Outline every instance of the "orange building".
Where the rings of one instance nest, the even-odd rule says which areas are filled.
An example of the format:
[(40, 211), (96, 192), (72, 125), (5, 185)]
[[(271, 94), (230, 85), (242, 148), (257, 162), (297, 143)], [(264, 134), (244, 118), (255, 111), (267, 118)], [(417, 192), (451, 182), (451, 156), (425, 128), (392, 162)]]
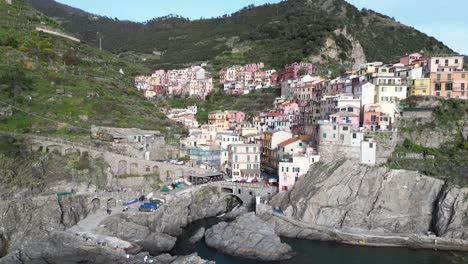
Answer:
[(467, 99), (468, 87), (468, 70), (463, 70), (461, 71), (443, 71), (433, 72), (430, 74), (431, 84), (431, 95), (435, 96), (439, 96), (449, 98), (458, 98)]

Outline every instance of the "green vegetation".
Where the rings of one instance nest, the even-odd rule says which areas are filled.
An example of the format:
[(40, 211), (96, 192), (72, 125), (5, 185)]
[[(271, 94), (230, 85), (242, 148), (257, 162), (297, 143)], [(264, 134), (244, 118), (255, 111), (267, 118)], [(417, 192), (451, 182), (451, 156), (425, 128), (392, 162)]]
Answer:
[[(133, 87), (133, 75), (149, 71), (144, 66), (128, 62), (117, 58), (109, 52), (102, 51), (59, 37), (35, 31), (35, 26), (48, 27), (61, 32), (61, 30), (55, 21), (33, 10), (22, 1), (13, 1), (13, 5), (7, 5), (4, 1), (0, 1), (0, 70), (0, 109), (10, 108), (13, 112), (13, 116), (0, 116), (0, 130), (27, 133), (55, 134), (69, 136), (78, 136), (87, 135), (91, 125), (130, 127), (158, 130), (165, 134), (168, 127), (172, 127), (172, 131), (183, 131), (182, 127), (171, 122), (150, 103), (137, 93)], [(122, 69), (124, 74), (118, 73)]]
[(167, 99), (158, 103), (158, 107), (185, 108), (191, 105), (198, 105), (197, 121), (201, 123), (207, 123), (209, 112), (219, 110), (233, 110), (246, 112), (246, 114), (263, 111), (272, 107), (274, 99), (280, 95), (280, 90), (272, 88), (270, 89), (263, 89), (257, 92), (252, 92), (246, 95), (235, 95), (229, 96), (220, 91), (219, 92), (210, 94), (205, 101), (200, 101), (196, 99), (166, 98)]
[(453, 52), (437, 40), (409, 27), (403, 25), (390, 18), (369, 10), (359, 10), (342, 0), (291, 0), (273, 4), (268, 4), (256, 7), (251, 5), (235, 13), (216, 18), (196, 20), (192, 21), (178, 16), (169, 16), (152, 20), (143, 24), (102, 17), (91, 19), (92, 15), (79, 10), (50, 1), (27, 0), (34, 6), (48, 15), (61, 18), (64, 27), (86, 41), (97, 46), (99, 42), (97, 32), (103, 36), (103, 48), (116, 53), (133, 51), (150, 54), (154, 51), (164, 52), (160, 58), (146, 60), (152, 67), (173, 68), (188, 63), (210, 60), (218, 67), (235, 63), (248, 63), (262, 61), (269, 67), (280, 68), (286, 64), (304, 59), (308, 59), (310, 55), (318, 55), (327, 39), (334, 39), (339, 49), (339, 60), (336, 64), (342, 66), (351, 62), (351, 54), (352, 46), (350, 40), (341, 34), (336, 34), (334, 30), (346, 28), (347, 33), (360, 42), (364, 49), (368, 61), (392, 62), (402, 54), (423, 50), (434, 53), (442, 52), (446, 53)]
[(60, 181), (66, 181), (70, 182), (92, 184), (98, 187), (104, 187), (107, 183), (107, 179), (103, 169), (107, 166), (102, 159), (94, 159), (90, 157), (85, 153), (81, 155), (73, 154), (63, 156), (57, 153), (42, 153), (38, 152), (34, 153), (26, 151), (27, 148), (22, 138), (0, 135), (0, 190), (3, 194), (14, 193), (19, 188), (27, 189), (34, 193), (40, 193), (46, 188)]
[[(464, 140), (462, 133), (465, 122), (468, 116), (468, 102), (465, 100), (454, 99), (448, 100), (438, 99), (438, 105), (434, 111), (434, 121), (421, 125), (408, 124), (401, 128), (400, 136), (408, 135), (408, 132), (416, 132), (419, 136), (423, 137), (428, 135), (432, 132), (440, 132), (448, 135), (453, 134), (453, 139), (444, 143), (438, 148), (431, 148), (417, 144), (410, 138), (406, 136), (402, 143), (396, 147), (393, 157), (388, 161), (391, 168), (402, 169), (417, 170), (426, 175), (436, 177), (445, 180), (450, 184), (454, 184), (462, 186), (468, 186), (468, 178), (466, 174), (468, 170), (468, 142)], [(408, 153), (421, 155), (422, 159), (411, 159), (404, 157)], [(412, 98), (408, 99), (410, 107), (415, 107), (415, 102), (411, 102)]]

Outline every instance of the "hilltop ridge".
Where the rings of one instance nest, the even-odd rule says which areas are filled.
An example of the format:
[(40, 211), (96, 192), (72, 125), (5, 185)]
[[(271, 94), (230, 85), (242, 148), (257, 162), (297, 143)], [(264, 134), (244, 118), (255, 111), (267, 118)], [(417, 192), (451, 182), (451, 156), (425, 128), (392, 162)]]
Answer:
[(138, 23), (97, 16), (50, 0), (26, 0), (33, 6), (43, 12), (60, 20), (64, 28), (76, 34), (88, 43), (98, 46), (98, 31), (103, 39), (103, 48), (116, 53), (131, 51), (158, 55), (149, 62), (153, 65), (169, 68), (183, 64), (210, 60), (216, 65), (226, 65), (232, 63), (249, 63), (253, 61), (262, 61), (271, 66), (279, 68), (286, 64), (304, 59), (329, 67), (352, 68), (366, 61), (375, 61), (392, 62), (399, 56), (408, 52), (418, 52), (423, 50), (429, 53), (453, 53), (453, 51), (438, 40), (412, 28), (402, 24), (389, 17), (370, 10), (359, 10), (343, 0), (291, 0), (273, 4), (246, 7), (235, 13), (216, 18), (195, 20), (191, 21), (177, 16), (171, 16), (151, 20), (145, 23)]

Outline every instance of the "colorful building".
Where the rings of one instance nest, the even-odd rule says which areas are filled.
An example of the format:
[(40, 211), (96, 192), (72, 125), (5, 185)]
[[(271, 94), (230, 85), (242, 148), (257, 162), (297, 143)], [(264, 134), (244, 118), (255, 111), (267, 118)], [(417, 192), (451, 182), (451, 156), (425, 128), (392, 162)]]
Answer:
[(449, 98), (460, 98), (467, 99), (468, 77), (468, 70), (463, 71), (443, 72), (442, 71), (436, 72), (431, 72), (430, 76), (431, 84), (431, 95), (435, 96), (439, 96)]
[(260, 177), (260, 149), (258, 145), (254, 144), (240, 144), (232, 145), (232, 144), (228, 146), (228, 169), (229, 173), (234, 180), (246, 179), (247, 180), (255, 179)]

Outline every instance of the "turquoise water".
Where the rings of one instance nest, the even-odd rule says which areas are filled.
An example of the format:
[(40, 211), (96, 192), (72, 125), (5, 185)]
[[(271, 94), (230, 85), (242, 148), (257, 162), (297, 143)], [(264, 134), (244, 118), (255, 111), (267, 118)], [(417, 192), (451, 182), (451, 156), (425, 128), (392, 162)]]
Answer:
[[(468, 259), (466, 254), (428, 250), (415, 250), (403, 248), (360, 247), (335, 243), (296, 239), (282, 238), (282, 241), (289, 244), (297, 254), (294, 258), (286, 261), (271, 262), (269, 263), (288, 264), (303, 264), (307, 263), (316, 264), (457, 264), (468, 263), (455, 255), (464, 256), (465, 260)], [(185, 232), (178, 240), (176, 247), (171, 253), (177, 255), (185, 255), (197, 252), (199, 256), (205, 259), (215, 261), (220, 264), (256, 264), (265, 262), (243, 259), (222, 254), (209, 247), (202, 240), (193, 246), (187, 242), (188, 238), (202, 226), (209, 227), (219, 222), (219, 219), (213, 218), (198, 221), (193, 223), (187, 227)]]

